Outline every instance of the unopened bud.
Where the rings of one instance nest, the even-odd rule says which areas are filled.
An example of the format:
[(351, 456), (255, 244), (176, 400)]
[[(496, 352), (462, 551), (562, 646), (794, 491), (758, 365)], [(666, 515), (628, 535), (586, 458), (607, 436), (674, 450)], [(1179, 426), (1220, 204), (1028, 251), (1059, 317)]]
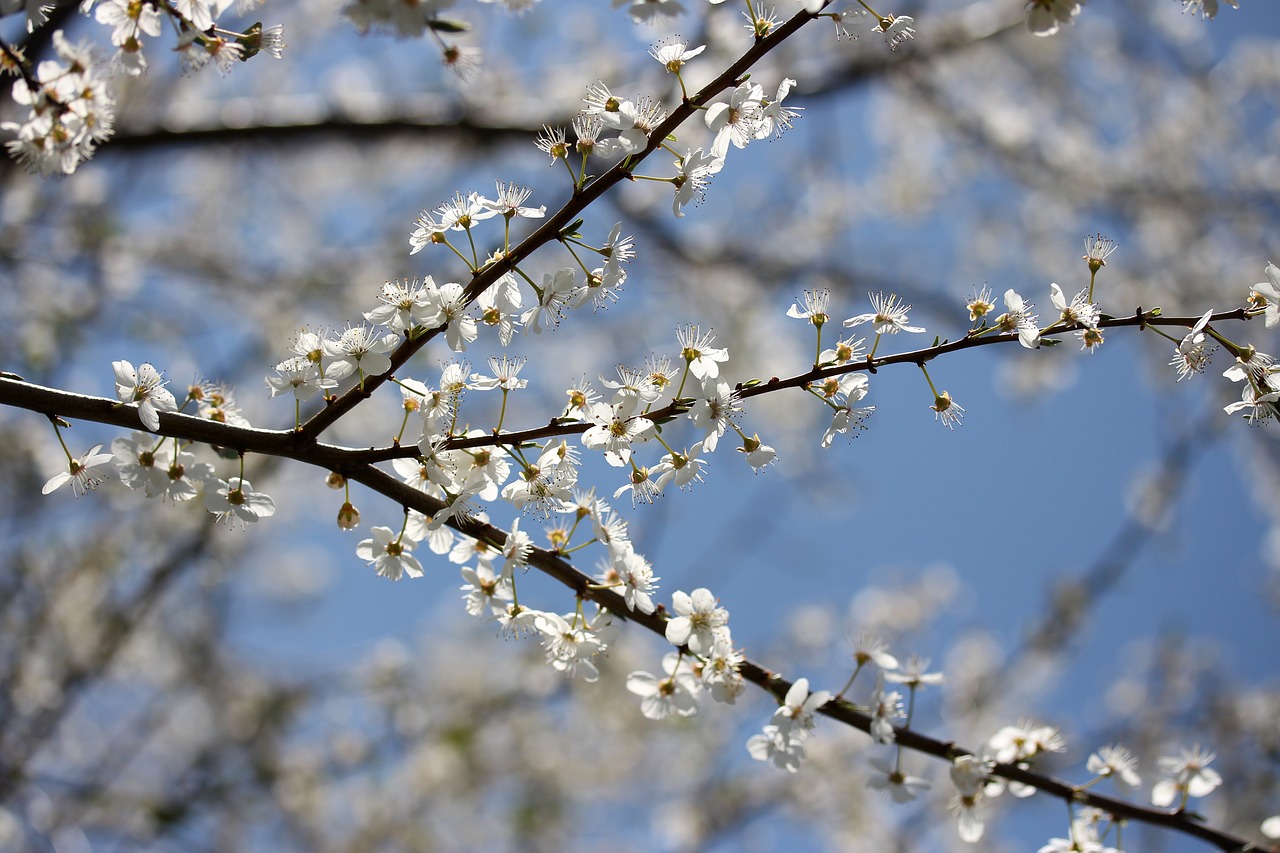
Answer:
[(349, 530), (354, 529), (359, 526), (360, 520), (360, 512), (349, 502), (344, 502), (339, 511), (337, 517), (337, 524), (340, 529), (345, 530)]

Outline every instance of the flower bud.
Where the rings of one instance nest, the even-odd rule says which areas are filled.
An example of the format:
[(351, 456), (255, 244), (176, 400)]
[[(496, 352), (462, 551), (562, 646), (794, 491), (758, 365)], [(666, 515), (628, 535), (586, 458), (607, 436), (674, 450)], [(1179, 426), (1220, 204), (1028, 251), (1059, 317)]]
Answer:
[(360, 512), (348, 501), (343, 504), (340, 509), (337, 516), (337, 524), (340, 529), (345, 530), (349, 530), (354, 529), (359, 526), (360, 520)]

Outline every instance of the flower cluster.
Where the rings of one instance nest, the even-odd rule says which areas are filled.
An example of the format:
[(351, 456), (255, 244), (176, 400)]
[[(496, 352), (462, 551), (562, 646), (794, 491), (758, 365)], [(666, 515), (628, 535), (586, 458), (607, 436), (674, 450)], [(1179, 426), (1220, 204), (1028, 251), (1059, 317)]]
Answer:
[[(1238, 345), (1227, 340), (1210, 325), (1213, 313), (1211, 309), (1200, 317), (1181, 340), (1170, 338), (1176, 345), (1170, 364), (1176, 371), (1180, 380), (1202, 373), (1216, 349), (1214, 341), (1224, 344), (1235, 357), (1235, 362), (1222, 373), (1226, 379), (1241, 383), (1240, 400), (1224, 405), (1224, 411), (1229, 414), (1239, 413), (1252, 424), (1260, 424), (1280, 414), (1280, 368), (1269, 354), (1257, 351), (1252, 345)], [(1267, 280), (1253, 285), (1247, 294), (1245, 309), (1250, 316), (1263, 316), (1266, 328), (1273, 328), (1280, 324), (1280, 268), (1270, 262), (1264, 270)]]
[(632, 672), (627, 679), (627, 689), (641, 698), (641, 712), (649, 719), (659, 720), (672, 716), (692, 716), (698, 712), (698, 700), (703, 690), (709, 691), (715, 701), (733, 704), (746, 686), (739, 670), (744, 656), (734, 648), (728, 624), (729, 615), (707, 588), (698, 588), (691, 594), (680, 591), (673, 593), (672, 604), (675, 616), (666, 623), (666, 639), (681, 649), (667, 654), (663, 660), (664, 678), (642, 671)]
[(248, 426), (231, 391), (218, 383), (202, 383), (191, 386), (181, 408), (168, 388), (162, 374), (147, 362), (135, 369), (129, 361), (113, 361), (116, 392), (121, 405), (134, 405), (141, 424), (152, 432), (139, 432), (112, 440), (111, 453), (99, 453), (101, 444), (77, 458), (63, 445), (69, 467), (47, 481), (42, 491), (47, 494), (69, 484), (78, 496), (102, 483), (110, 464), (114, 464), (120, 483), (149, 497), (184, 504), (202, 497), (203, 506), (219, 520), (247, 525), (275, 514), (274, 501), (264, 493), (254, 491), (250, 482), (244, 478), (244, 458), (240, 457), (240, 474), (223, 481), (210, 463), (199, 461), (182, 441), (153, 434), (160, 428), (160, 413), (179, 411), (194, 402), (198, 418), (236, 426)]
[[(16, 136), (5, 144), (11, 155), (27, 168), (42, 174), (70, 174), (93, 154), (95, 148), (112, 134), (114, 103), (108, 79), (86, 44), (71, 44), (60, 29), (51, 36), (56, 58), (42, 60), (34, 69), (27, 68), (19, 54), (5, 44), (0, 64), (21, 73), (12, 90), (14, 102), (30, 108), (26, 120), (0, 124)], [(261, 52), (279, 59), (284, 46), (281, 27), (255, 24), (243, 33), (219, 29), (214, 20), (235, 3), (241, 12), (257, 4), (252, 0), (178, 0), (173, 4), (115, 0), (82, 0), (80, 10), (111, 29), (111, 43), (118, 49), (111, 63), (125, 75), (136, 76), (147, 70), (143, 38), (160, 36), (164, 17), (168, 17), (178, 34), (177, 46), (184, 68), (191, 72), (210, 64), (227, 74), (234, 65)], [(28, 29), (43, 22), (43, 5), (29, 2)]]
[(28, 117), (22, 122), (4, 122), (0, 127), (14, 133), (16, 138), (5, 143), (9, 151), (26, 168), (44, 174), (69, 174), (92, 155), (94, 148), (111, 135), (114, 104), (101, 71), (96, 66), (90, 49), (84, 44), (72, 45), (59, 30), (54, 33), (53, 43), (57, 58), (42, 60), (32, 75), (24, 76), (15, 81), (12, 92), (14, 102), (29, 108)]

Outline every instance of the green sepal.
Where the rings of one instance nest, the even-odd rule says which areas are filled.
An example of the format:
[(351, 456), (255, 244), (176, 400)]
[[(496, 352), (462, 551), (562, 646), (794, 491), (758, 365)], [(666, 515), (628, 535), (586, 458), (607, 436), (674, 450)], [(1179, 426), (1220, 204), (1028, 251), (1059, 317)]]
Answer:
[(464, 21), (448, 19), (431, 19), (426, 22), (429, 29), (439, 32), (452, 33), (460, 33), (467, 32), (471, 29), (471, 25)]
[(236, 38), (236, 43), (243, 48), (240, 58), (241, 61), (247, 61), (260, 52), (262, 41), (262, 24), (259, 20), (247, 28), (242, 35)]

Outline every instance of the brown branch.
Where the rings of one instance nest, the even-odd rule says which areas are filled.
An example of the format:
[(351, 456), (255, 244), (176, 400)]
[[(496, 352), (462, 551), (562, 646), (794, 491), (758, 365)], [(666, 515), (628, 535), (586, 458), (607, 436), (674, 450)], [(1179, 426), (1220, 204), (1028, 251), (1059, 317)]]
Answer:
[[(826, 378), (864, 370), (873, 373), (886, 366), (905, 364), (917, 365), (927, 363), (941, 356), (978, 347), (1013, 343), (1019, 340), (1015, 333), (980, 336), (967, 335), (955, 341), (945, 341), (929, 347), (846, 364), (817, 367), (784, 379), (773, 377), (757, 384), (738, 383), (736, 391), (743, 400), (789, 388), (802, 388)], [(545, 426), (481, 436), (449, 438), (438, 446), (438, 450), (501, 446), (513, 447), (550, 438), (580, 434), (590, 428), (591, 424), (579, 421), (560, 423), (558, 418), (554, 418)], [(1105, 319), (1098, 322), (1098, 328), (1167, 326), (1191, 328), (1201, 317), (1163, 317), (1157, 310), (1145, 311), (1139, 308), (1131, 317)], [(351, 452), (349, 459), (361, 463), (379, 462), (421, 455), (415, 446), (394, 446)], [(666, 421), (687, 411), (689, 403), (679, 400), (640, 415), (651, 420)], [(1243, 308), (1213, 314), (1211, 321), (1247, 320), (1251, 315)], [(1069, 326), (1048, 333), (1049, 337), (1074, 333), (1081, 327)]]

